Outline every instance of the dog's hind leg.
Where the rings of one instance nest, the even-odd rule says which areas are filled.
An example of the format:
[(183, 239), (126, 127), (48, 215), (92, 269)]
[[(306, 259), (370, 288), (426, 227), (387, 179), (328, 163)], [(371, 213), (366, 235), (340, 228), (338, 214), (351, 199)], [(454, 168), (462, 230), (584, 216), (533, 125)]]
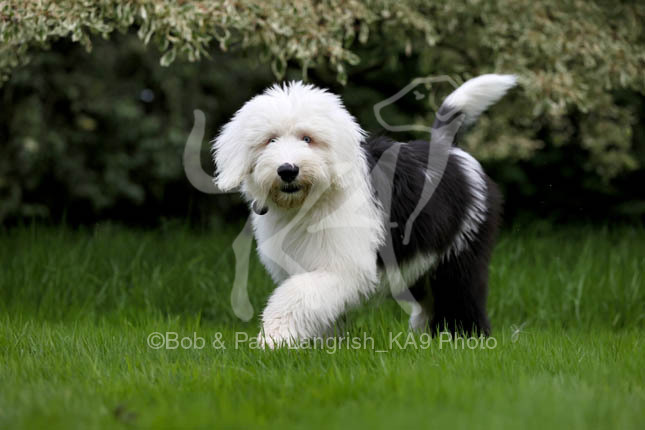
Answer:
[(416, 302), (412, 303), (412, 312), (409, 319), (409, 329), (415, 331), (425, 331), (428, 329), (433, 310), (433, 297), (430, 289), (429, 274), (426, 273), (409, 288), (409, 290)]
[(489, 335), (491, 330), (486, 310), (486, 305), (488, 290), (488, 271), (494, 245), (496, 240), (501, 214), (501, 195), (494, 182), (486, 177), (487, 198), (485, 219), (478, 227), (476, 231), (461, 250), (456, 252), (450, 252), (442, 257), (439, 263), (430, 276), (430, 288), (433, 298), (431, 330), (436, 333), (440, 331), (447, 330), (453, 333), (460, 332), (468, 334), (478, 334)]
[(469, 250), (464, 250), (458, 256), (453, 256), (439, 264), (431, 277), (431, 289), (433, 300), (432, 319), (430, 323), (431, 330), (435, 333), (446, 331), (453, 333), (478, 334), (490, 335), (490, 325), (486, 311), (486, 303), (488, 288), (488, 261), (482, 259)]

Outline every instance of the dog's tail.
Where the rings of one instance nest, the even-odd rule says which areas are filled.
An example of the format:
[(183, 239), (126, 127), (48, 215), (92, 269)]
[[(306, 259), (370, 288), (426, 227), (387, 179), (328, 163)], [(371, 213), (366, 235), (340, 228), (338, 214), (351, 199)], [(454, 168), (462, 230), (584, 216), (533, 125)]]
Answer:
[(517, 84), (517, 79), (515, 75), (485, 74), (467, 81), (454, 91), (444, 100), (437, 113), (433, 128), (437, 129), (448, 123), (461, 114), (465, 115), (463, 126), (467, 126), (472, 125), (485, 110), (504, 96), (506, 92)]

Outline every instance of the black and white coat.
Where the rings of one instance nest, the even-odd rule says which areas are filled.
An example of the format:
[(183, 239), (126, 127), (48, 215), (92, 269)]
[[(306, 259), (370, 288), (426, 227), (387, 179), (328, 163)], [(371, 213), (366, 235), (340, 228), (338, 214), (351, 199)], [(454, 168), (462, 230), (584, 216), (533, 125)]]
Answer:
[[(265, 346), (274, 347), (325, 334), (347, 309), (387, 285), (397, 297), (406, 296), (414, 302), (410, 323), (412, 328), (488, 334), (491, 328), (486, 313), (488, 267), (500, 216), (501, 197), (497, 188), (473, 157), (453, 145), (458, 128), (474, 123), (478, 116), (517, 83), (513, 75), (483, 75), (466, 82), (445, 99), (438, 113), (431, 141), (396, 142), (384, 137), (368, 139), (337, 96), (318, 88), (298, 82), (283, 86), (275, 86), (245, 104), (215, 139), (214, 151), (218, 172), (216, 183), (223, 191), (238, 187), (254, 209), (252, 221), (260, 258), (277, 285), (263, 313), (260, 338)], [(290, 177), (284, 175), (286, 165)]]

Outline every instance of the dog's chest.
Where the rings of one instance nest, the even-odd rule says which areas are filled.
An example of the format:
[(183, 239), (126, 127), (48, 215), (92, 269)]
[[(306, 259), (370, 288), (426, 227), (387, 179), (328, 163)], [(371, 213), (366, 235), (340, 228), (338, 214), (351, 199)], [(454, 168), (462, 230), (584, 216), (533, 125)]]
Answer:
[(329, 229), (315, 229), (310, 226), (301, 223), (285, 222), (279, 219), (272, 219), (265, 217), (256, 216), (253, 222), (258, 252), (261, 260), (276, 282), (280, 282), (290, 276), (295, 274), (325, 269), (331, 264), (337, 255), (337, 233)]

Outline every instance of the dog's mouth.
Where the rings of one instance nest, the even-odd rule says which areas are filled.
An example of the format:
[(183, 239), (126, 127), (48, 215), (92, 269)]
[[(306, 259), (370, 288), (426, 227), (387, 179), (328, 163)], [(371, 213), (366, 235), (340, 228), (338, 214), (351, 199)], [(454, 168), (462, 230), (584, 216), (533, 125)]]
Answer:
[(270, 193), (269, 197), (278, 207), (285, 208), (295, 208), (300, 206), (309, 193), (311, 186), (310, 184), (306, 182), (295, 181), (290, 183), (279, 182), (272, 187)]
[(285, 184), (281, 185), (280, 190), (282, 192), (288, 194), (292, 194), (297, 192), (301, 190), (302, 188), (303, 187), (297, 184), (293, 184), (289, 183), (291, 184)]

